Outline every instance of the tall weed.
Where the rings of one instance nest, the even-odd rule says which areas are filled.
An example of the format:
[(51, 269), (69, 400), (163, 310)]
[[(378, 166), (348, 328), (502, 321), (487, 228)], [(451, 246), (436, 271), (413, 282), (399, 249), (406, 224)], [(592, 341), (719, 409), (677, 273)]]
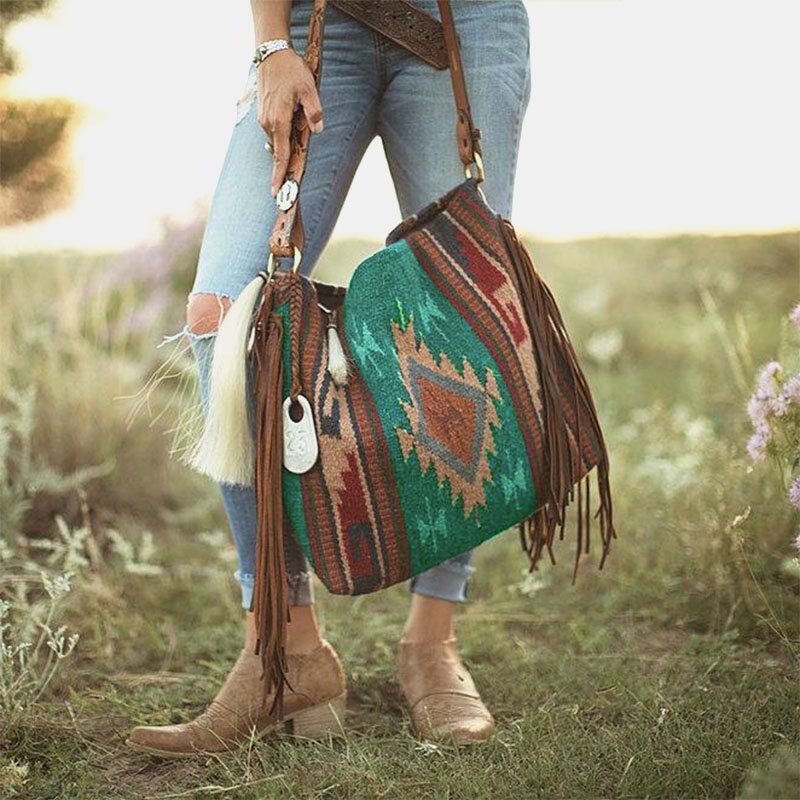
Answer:
[(4, 730), (14, 726), (45, 693), (64, 660), (72, 654), (79, 639), (79, 634), (68, 631), (66, 624), (60, 624), (66, 602), (66, 596), (71, 590), (71, 574), (52, 575), (42, 572), (40, 576), (45, 595), (32, 601), (23, 582), (19, 582), (13, 601), (0, 599), (0, 706)]

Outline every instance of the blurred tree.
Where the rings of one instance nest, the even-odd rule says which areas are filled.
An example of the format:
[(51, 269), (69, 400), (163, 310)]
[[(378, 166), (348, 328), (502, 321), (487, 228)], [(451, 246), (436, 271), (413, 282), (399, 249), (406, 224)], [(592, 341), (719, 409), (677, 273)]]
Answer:
[(8, 45), (6, 38), (10, 26), (52, 4), (52, 0), (0, 0), (0, 224), (7, 225), (38, 218), (65, 205), (71, 194), (72, 176), (67, 160), (66, 141), (70, 123), (75, 113), (75, 106), (63, 99), (30, 100), (7, 96), (11, 76), (17, 67), (15, 55)]

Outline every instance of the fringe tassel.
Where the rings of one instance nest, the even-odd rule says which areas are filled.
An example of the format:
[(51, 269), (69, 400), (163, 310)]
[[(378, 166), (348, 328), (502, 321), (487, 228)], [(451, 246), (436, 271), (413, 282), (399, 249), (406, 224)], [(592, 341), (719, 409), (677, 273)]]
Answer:
[[(552, 546), (557, 528), (563, 540), (567, 506), (577, 497), (577, 537), (573, 584), (576, 578), (581, 553), (589, 553), (590, 535), (590, 479), (588, 475), (581, 481), (583, 462), (583, 436), (588, 429), (593, 435), (602, 450), (597, 466), (597, 482), (600, 505), (594, 515), (599, 521), (603, 549), (600, 564), (602, 569), (616, 534), (614, 529), (609, 477), (609, 461), (606, 447), (590, 390), (566, 330), (554, 297), (537, 272), (527, 252), (509, 221), (500, 217), (501, 227), (517, 280), (525, 316), (532, 336), (540, 376), (544, 431), (543, 444), (545, 451), (543, 459), (548, 468), (548, 482), (545, 501), (537, 512), (519, 525), (522, 546), (529, 558), (531, 571), (535, 569), (545, 549), (551, 561), (555, 563)], [(577, 453), (571, 448), (558, 375), (561, 361), (566, 363), (574, 389), (573, 406), (577, 423)]]
[(283, 383), (282, 351), (283, 347), (283, 324), (280, 316), (273, 314), (271, 303), (262, 305), (255, 331), (255, 352), (259, 363), (258, 384), (256, 389), (257, 417), (257, 449), (255, 461), (255, 484), (258, 520), (256, 550), (256, 567), (253, 606), (257, 635), (256, 654), (262, 657), (265, 698), (274, 688), (275, 696), (269, 713), (282, 717), (287, 668), (285, 646), (289, 618), (288, 587), (284, 556), (282, 477), (283, 439), (282, 417)]

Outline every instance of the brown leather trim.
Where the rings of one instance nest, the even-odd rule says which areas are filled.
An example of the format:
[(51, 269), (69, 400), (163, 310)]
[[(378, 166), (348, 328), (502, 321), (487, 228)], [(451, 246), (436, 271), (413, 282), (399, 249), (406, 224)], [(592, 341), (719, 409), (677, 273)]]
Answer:
[(448, 60), (441, 22), (406, 0), (385, 0), (379, 3), (372, 0), (329, 0), (332, 6), (379, 33), (396, 44), (406, 49), (427, 63), (440, 70), (447, 69)]

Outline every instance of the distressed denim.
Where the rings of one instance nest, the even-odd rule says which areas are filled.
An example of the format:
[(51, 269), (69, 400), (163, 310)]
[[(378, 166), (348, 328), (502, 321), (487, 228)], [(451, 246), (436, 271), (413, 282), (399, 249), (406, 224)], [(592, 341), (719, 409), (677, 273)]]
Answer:
[[(357, 167), (373, 137), (380, 136), (403, 217), (415, 212), (465, 179), (455, 139), (455, 110), (449, 70), (438, 71), (329, 5), (326, 12), (320, 93), (324, 112), (324, 132), (312, 136), (302, 190), (302, 211), (306, 242), (300, 269), (308, 276), (330, 236)], [(510, 217), (520, 131), (530, 92), (530, 56), (528, 16), (522, 0), (452, 0), (453, 14), (461, 42), (463, 67), (475, 124), (479, 127), (486, 175), (482, 188), (491, 207)], [(256, 118), (256, 67), (250, 66), (243, 95), (236, 102), (232, 134), (212, 202), (191, 294), (209, 293), (233, 299), (267, 263), (269, 234), (275, 219), (275, 203), (270, 194), (272, 157), (264, 148), (266, 137)], [(251, 486), (219, 485), (240, 562), (235, 576), (242, 586), (242, 605), (249, 609), (252, 599), (256, 533), (255, 493)], [(472, 568), (468, 552), (411, 579), (409, 588), (416, 593), (458, 602), (465, 601)], [(286, 540), (291, 605), (313, 603), (308, 566), (296, 541)], [(198, 334), (183, 326), (197, 361), (202, 405), (206, 410), (209, 369), (214, 333)], [(292, 4), (291, 33), (295, 48), (304, 51), (311, 0), (297, 0)], [(436, 0), (414, 0), (415, 4), (438, 18)]]

